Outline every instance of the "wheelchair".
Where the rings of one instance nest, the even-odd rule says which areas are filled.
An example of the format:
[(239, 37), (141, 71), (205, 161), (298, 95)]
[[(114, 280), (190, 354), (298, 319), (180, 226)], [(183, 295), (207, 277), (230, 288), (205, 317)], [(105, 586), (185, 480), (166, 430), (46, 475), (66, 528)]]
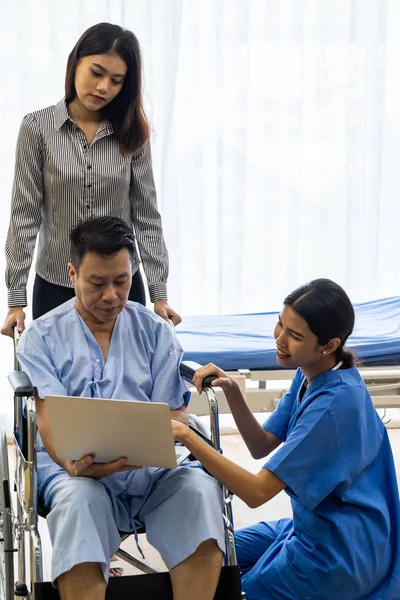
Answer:
[[(15, 473), (12, 493), (9, 472), (7, 438), (4, 429), (0, 428), (0, 600), (11, 600), (18, 597), (33, 600), (59, 600), (58, 591), (48, 582), (43, 582), (41, 541), (38, 528), (39, 517), (46, 517), (46, 512), (39, 502), (37, 491), (37, 455), (36, 442), (37, 434), (34, 389), (27, 375), (19, 369), (18, 361), (15, 357), (14, 370), (8, 377), (14, 392), (14, 427)], [(106, 596), (107, 600), (113, 598), (143, 600), (148, 598), (173, 599), (169, 573), (159, 573), (149, 565), (130, 554), (120, 547), (115, 555), (144, 574), (110, 578)], [(244, 600), (246, 596), (241, 592), (240, 575), (236, 560), (232, 507), (232, 494), (221, 485), (224, 502), (223, 520), (225, 525), (226, 553), (215, 600)], [(221, 452), (217, 398), (211, 386), (212, 376), (203, 382), (210, 409), (210, 433), (196, 417), (191, 415), (189, 419), (192, 428), (219, 452)], [(200, 365), (183, 361), (180, 372), (186, 381), (191, 382), (195, 371)], [(120, 532), (122, 542), (132, 533)], [(14, 563), (17, 563), (17, 578), (14, 572)], [(145, 532), (144, 528), (137, 531), (138, 535)]]

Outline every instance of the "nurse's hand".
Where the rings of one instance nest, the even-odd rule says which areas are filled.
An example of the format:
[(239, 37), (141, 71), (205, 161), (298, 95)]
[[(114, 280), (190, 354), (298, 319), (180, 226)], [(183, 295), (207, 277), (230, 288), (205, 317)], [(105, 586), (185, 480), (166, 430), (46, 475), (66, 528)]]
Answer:
[(199, 394), (201, 394), (203, 390), (202, 381), (207, 377), (211, 376), (215, 376), (215, 378), (212, 382), (212, 387), (220, 387), (226, 392), (238, 387), (237, 382), (225, 372), (214, 364), (210, 363), (196, 370), (193, 378), (193, 382)]
[(175, 326), (179, 324), (182, 320), (179, 314), (175, 312), (166, 300), (159, 300), (154, 303), (154, 312), (162, 318), (168, 322), (171, 320)]
[(99, 480), (103, 478), (114, 474), (120, 472), (140, 469), (141, 467), (126, 465), (127, 458), (121, 458), (115, 461), (107, 463), (95, 463), (92, 455), (88, 455), (77, 461), (67, 460), (63, 461), (63, 466), (66, 472), (72, 477), (87, 477)]
[(189, 427), (186, 425), (180, 422), (173, 420), (172, 421), (172, 428), (173, 432), (174, 440), (183, 443), (186, 439), (186, 437), (190, 431)]
[(7, 314), (5, 321), (1, 330), (1, 334), (14, 338), (14, 327), (16, 327), (19, 333), (23, 332), (25, 328), (25, 313), (22, 307), (10, 307)]

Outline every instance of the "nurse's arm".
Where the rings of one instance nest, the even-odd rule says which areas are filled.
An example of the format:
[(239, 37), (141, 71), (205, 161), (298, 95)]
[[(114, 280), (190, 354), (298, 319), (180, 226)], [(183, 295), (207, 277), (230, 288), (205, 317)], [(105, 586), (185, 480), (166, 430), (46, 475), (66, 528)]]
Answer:
[(173, 421), (174, 436), (176, 440), (181, 441), (212, 475), (234, 494), (240, 498), (251, 508), (256, 508), (270, 500), (286, 487), (286, 484), (273, 473), (265, 469), (261, 469), (260, 473), (254, 474), (236, 464), (217, 452), (200, 438), (196, 433), (179, 423)]
[(213, 386), (220, 386), (223, 390), (235, 421), (241, 435), (253, 458), (258, 459), (266, 457), (283, 442), (283, 441), (270, 432), (263, 429), (250, 410), (236, 381), (213, 363), (209, 364), (199, 368), (194, 374), (193, 381), (199, 393), (203, 391), (203, 379), (210, 376), (215, 376), (215, 380), (212, 383)]
[(262, 427), (249, 408), (236, 382), (234, 382), (231, 388), (225, 392), (226, 398), (239, 431), (249, 450), (253, 458), (258, 459), (266, 457), (275, 449), (282, 444), (282, 440)]

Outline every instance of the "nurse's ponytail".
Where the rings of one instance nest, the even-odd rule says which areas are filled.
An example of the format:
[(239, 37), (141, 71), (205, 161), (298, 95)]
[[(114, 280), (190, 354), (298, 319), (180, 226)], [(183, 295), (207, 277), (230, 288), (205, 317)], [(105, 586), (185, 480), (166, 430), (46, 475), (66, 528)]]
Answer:
[(356, 362), (355, 355), (351, 351), (344, 348), (343, 344), (341, 344), (336, 351), (335, 355), (338, 362), (341, 361), (343, 364), (343, 368), (349, 368), (355, 366)]
[(341, 286), (328, 279), (316, 279), (298, 288), (285, 299), (284, 304), (289, 306), (308, 323), (309, 329), (317, 336), (319, 345), (326, 345), (332, 338), (339, 338), (341, 342), (335, 353), (337, 362), (343, 361), (343, 368), (349, 368), (355, 365), (355, 355), (345, 347), (348, 338), (353, 331), (355, 318), (353, 307), (349, 298)]

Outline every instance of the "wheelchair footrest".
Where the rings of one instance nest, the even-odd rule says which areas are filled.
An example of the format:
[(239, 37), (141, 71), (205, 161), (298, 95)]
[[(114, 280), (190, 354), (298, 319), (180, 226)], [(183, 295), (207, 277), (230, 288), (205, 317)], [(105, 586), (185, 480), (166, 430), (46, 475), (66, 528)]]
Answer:
[[(156, 573), (158, 574), (126, 576), (110, 578), (105, 600), (141, 600), (147, 600), (150, 598), (156, 598), (162, 600), (173, 600), (171, 583), (169, 573)], [(215, 598), (215, 600), (241, 600), (241, 589), (239, 568), (234, 566), (223, 567)], [(52, 587), (51, 583), (40, 583), (35, 586), (35, 596), (36, 600), (59, 600), (58, 590)]]

